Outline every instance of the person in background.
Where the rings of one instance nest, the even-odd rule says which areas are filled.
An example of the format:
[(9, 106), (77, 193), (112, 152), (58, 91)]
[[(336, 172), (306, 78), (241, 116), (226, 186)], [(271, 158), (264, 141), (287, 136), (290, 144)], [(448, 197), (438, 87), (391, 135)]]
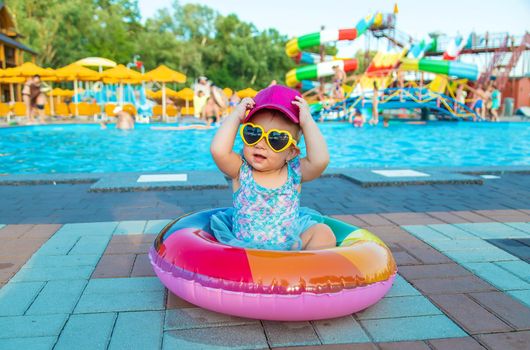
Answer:
[(131, 114), (121, 108), (121, 107), (117, 106), (114, 110), (117, 119), (116, 128), (122, 130), (130, 130), (134, 129), (135, 126), (134, 119)]
[(494, 84), (492, 88), (493, 90), (491, 94), (491, 113), (492, 115), (491, 120), (496, 122), (500, 121), (498, 111), (501, 105), (501, 93)]
[(344, 92), (342, 86), (343, 83), (346, 77), (345, 73), (338, 65), (334, 65), (332, 68), (334, 72), (334, 84), (335, 86), (333, 94), (334, 98), (341, 100), (344, 98)]
[(378, 109), (379, 101), (379, 96), (377, 86), (374, 80), (373, 86), (372, 105), (372, 117), (369, 122), (370, 125), (377, 125), (379, 122), (379, 113)]
[(210, 85), (207, 78), (204, 76), (200, 76), (202, 77), (199, 77), (196, 84), (194, 84), (194, 92), (196, 96), (198, 96), (200, 91), (202, 91), (205, 96), (209, 96), (210, 94)]
[(205, 106), (208, 99), (208, 97), (204, 92), (203, 90), (199, 90), (193, 99), (194, 110), (194, 114), (196, 118), (201, 118)]
[(23, 100), (26, 106), (26, 111), (28, 118), (28, 124), (35, 124), (34, 113), (36, 109), (39, 119), (39, 123), (45, 123), (45, 111), (44, 111), (46, 100), (46, 96), (42, 91), (41, 80), (39, 75), (35, 75), (28, 79), (24, 85), (22, 92)]

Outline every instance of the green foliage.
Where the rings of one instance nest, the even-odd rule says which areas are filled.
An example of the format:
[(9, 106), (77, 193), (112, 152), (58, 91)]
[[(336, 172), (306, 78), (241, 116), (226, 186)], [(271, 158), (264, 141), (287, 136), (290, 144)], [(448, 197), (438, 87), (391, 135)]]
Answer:
[(224, 16), (204, 5), (190, 4), (182, 5), (175, 0), (171, 8), (158, 11), (156, 15), (142, 23), (137, 0), (11, 0), (6, 3), (17, 24), (17, 30), (26, 37), (20, 40), (40, 53), (36, 61), (43, 66), (61, 67), (83, 57), (94, 56), (105, 57), (124, 64), (130, 61), (134, 55), (139, 55), (149, 71), (162, 63), (187, 75), (190, 84), (198, 75), (206, 75), (217, 85), (239, 89), (247, 87), (263, 88), (273, 80), (283, 82), (285, 73), (295, 65), (285, 54), (284, 49), (287, 37), (272, 29), (260, 31), (253, 24), (241, 21), (235, 14)]

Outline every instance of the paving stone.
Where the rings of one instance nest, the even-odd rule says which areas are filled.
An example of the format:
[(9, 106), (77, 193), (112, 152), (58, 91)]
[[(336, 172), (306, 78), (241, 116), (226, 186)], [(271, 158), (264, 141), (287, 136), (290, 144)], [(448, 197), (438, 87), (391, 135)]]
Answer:
[(520, 332), (513, 332), (507, 333), (489, 334), (479, 335), (478, 339), (488, 347), (492, 349), (513, 350), (527, 350), (530, 343), (530, 331), (524, 331)]
[(60, 336), (54, 349), (106, 349), (110, 338), (116, 317), (115, 313), (100, 313), (98, 314), (71, 315), (65, 327)]
[(454, 225), (448, 225), (443, 224), (439, 225), (428, 225), (428, 227), (433, 229), (452, 239), (463, 240), (479, 240), (480, 238), (473, 234), (458, 227)]
[(164, 292), (156, 291), (139, 291), (137, 292), (130, 292), (126, 294), (113, 294), (109, 293), (105, 294), (83, 294), (79, 300), (74, 312), (75, 313), (92, 313), (111, 312), (134, 311), (147, 311), (160, 310), (164, 309), (165, 297)]
[(385, 218), (379, 215), (375, 214), (357, 214), (356, 217), (361, 220), (367, 223), (368, 225), (373, 226), (382, 226), (393, 225), (393, 223)]
[(126, 234), (124, 235), (131, 234), (139, 234), (143, 233), (146, 225), (147, 221), (139, 220), (135, 221), (121, 221), (116, 228), (113, 233), (115, 235)]
[(484, 240), (479, 239), (477, 240), (459, 240), (439, 241), (429, 242), (430, 245), (436, 249), (442, 252), (459, 251), (482, 250), (496, 250), (496, 247)]
[(453, 263), (447, 264), (426, 265), (408, 266), (400, 266), (399, 271), (402, 276), (409, 280), (413, 280), (429, 278), (443, 278), (465, 276), (470, 276), (471, 274), (469, 271), (457, 264)]
[(30, 228), (27, 232), (22, 235), (22, 238), (37, 239), (47, 239), (49, 238), (59, 230), (62, 225), (56, 224), (38, 224)]
[(0, 317), (0, 339), (7, 338), (41, 337), (56, 336), (60, 333), (67, 319), (67, 315), (57, 314), (58, 315), (22, 316), (14, 316)]
[(462, 294), (455, 294), (451, 295), (433, 295), (429, 297), (447, 314), (462, 327), (471, 334), (476, 334), (492, 332), (510, 331), (512, 329), (508, 325), (467, 296)]
[(474, 212), (480, 215), (487, 217), (496, 221), (506, 222), (530, 221), (530, 216), (526, 214), (516, 210), (475, 210)]
[(466, 263), (462, 265), (472, 271), (478, 276), (483, 279), (487, 281), (498, 288), (502, 290), (507, 290), (530, 289), (530, 284), (521, 279), (515, 275), (498, 266), (493, 263), (485, 262), (487, 263)]
[(526, 307), (506, 294), (499, 292), (485, 292), (481, 293), (470, 293), (470, 297), (474, 299), (474, 300), (517, 330), (521, 330), (530, 329), (530, 309)]
[(467, 220), (459, 216), (452, 214), (448, 212), (429, 212), (425, 213), (427, 214), (442, 221), (446, 223), (452, 224), (453, 223), (461, 223), (468, 222)]
[(405, 251), (392, 251), (393, 255), (394, 258), (398, 266), (414, 265), (418, 265), (422, 263)]
[(431, 247), (414, 249), (410, 249), (402, 244), (399, 244), (407, 250), (407, 252), (425, 264), (442, 264), (453, 263), (453, 261), (443, 254)]
[(426, 343), (422, 341), (417, 341), (409, 342), (411, 341), (407, 341), (403, 342), (383, 343), (379, 343), (378, 345), (381, 350), (430, 350), (429, 346)]
[(107, 278), (128, 277), (130, 276), (136, 256), (132, 254), (123, 254), (118, 255), (103, 255), (97, 266), (92, 274), (92, 278)]
[(271, 347), (271, 349), (278, 350), (294, 350), (292, 349), (301, 350), (379, 350), (380, 348), (374, 343), (353, 343), (351, 344), (331, 344), (308, 346), (298, 346), (294, 348), (292, 347)]
[(517, 240), (513, 239), (490, 239), (486, 241), (492, 244), (501, 249), (523, 260), (528, 261), (530, 260), (530, 246), (526, 245), (524, 239)]
[(126, 294), (132, 292), (164, 292), (165, 288), (158, 278), (146, 277), (140, 277), (136, 278), (126, 278), (128, 279), (120, 278), (96, 279), (90, 280), (83, 294)]
[(462, 330), (448, 318), (443, 315), (435, 315), (433, 316), (424, 316), (400, 318), (377, 319), (371, 320), (360, 320), (362, 325), (374, 341), (379, 342), (408, 341), (432, 339), (444, 337), (442, 338), (463, 337), (467, 334)]
[(262, 321), (268, 341), (271, 347), (288, 346), (319, 345), (320, 341), (312, 326), (309, 322), (288, 322)]
[(27, 262), (24, 266), (24, 268), (54, 267), (56, 268), (63, 267), (95, 267), (98, 262), (100, 258), (100, 255), (55, 255), (57, 256), (49, 255), (41, 255), (37, 251)]
[(530, 290), (518, 290), (514, 291), (507, 291), (506, 293), (510, 295), (524, 304), (529, 307), (530, 307)]
[(444, 222), (424, 213), (386, 213), (380, 215), (398, 225), (419, 225), (436, 224), (440, 224)]
[(158, 234), (168, 223), (172, 221), (173, 220), (149, 220), (146, 225), (144, 229), (144, 233), (147, 234)]
[(73, 235), (98, 235), (111, 236), (118, 224), (118, 222), (86, 222), (82, 223), (77, 223), (65, 224), (59, 231), (59, 233)]
[(140, 243), (136, 244), (132, 243), (111, 243), (107, 248), (104, 254), (147, 254), (153, 243), (149, 242), (150, 243)]
[(31, 229), (34, 225), (30, 224), (21, 224), (19, 225), (7, 225), (9, 226), (2, 225), (0, 228), (0, 238), (4, 240), (5, 239), (15, 239), (19, 238)]
[(515, 228), (528, 234), (530, 234), (530, 222), (510, 222), (512, 223), (507, 223), (505, 224), (509, 226)]
[(350, 316), (343, 317), (327, 320), (312, 321), (314, 329), (323, 344), (355, 343), (363, 343), (371, 341), (368, 336), (357, 321)]
[(26, 282), (16, 283), (12, 282), (1, 288), (0, 291), (0, 316), (10, 316), (23, 315), (44, 286), (45, 282)]
[(115, 350), (122, 349), (126, 350), (133, 349), (143, 349), (147, 350), (151, 349), (156, 350), (161, 348), (162, 342), (164, 315), (164, 311), (148, 311), (144, 312), (131, 312), (119, 313), (114, 328), (108, 350)]
[(517, 238), (524, 238), (528, 236), (526, 233), (511, 226), (507, 225), (503, 223), (493, 222), (487, 223), (472, 223), (456, 224), (454, 225), (465, 230), (484, 239), (488, 239)]
[(484, 350), (485, 348), (477, 342), (474, 338), (470, 337), (466, 337), (464, 338), (441, 339), (429, 340), (428, 343), (436, 350), (456, 350), (454, 349), (463, 350)]
[(415, 288), (398, 274), (395, 279), (391, 288), (385, 297), (413, 296), (417, 296), (421, 295), (419, 291), (415, 289)]
[(503, 261), (501, 262), (495, 262), (495, 264), (526, 281), (530, 283), (530, 264), (526, 262), (522, 261)]
[(112, 236), (110, 243), (109, 241), (109, 246), (115, 244), (129, 244), (136, 245), (144, 243), (154, 244), (153, 243), (158, 235), (153, 234), (149, 234), (143, 233), (145, 234), (127, 235), (116, 235)]
[(18, 350), (22, 349), (41, 350), (52, 350), (57, 338), (53, 336), (51, 337), (34, 337), (14, 338), (0, 339), (0, 349), (5, 350)]
[(460, 217), (467, 220), (467, 221), (475, 223), (476, 222), (492, 222), (493, 220), (478, 214), (471, 211), (451, 211), (450, 213), (452, 214)]
[(45, 267), (23, 268), (10, 280), (13, 282), (46, 281), (69, 280), (89, 279), (91, 273), (93, 269), (92, 267), (80, 266), (82, 267)]
[(10, 240), (2, 241), (2, 245), (0, 245), (0, 257), (5, 258), (11, 257), (27, 259), (44, 243), (44, 239), (25, 239), (21, 240), (15, 239), (17, 240)]
[(422, 296), (404, 296), (402, 297), (386, 297), (371, 307), (356, 314), (356, 318), (360, 320), (371, 319), (392, 318), (405, 317), (420, 316), (441, 314), (441, 311), (437, 308), (426, 298)]
[(74, 255), (86, 255), (84, 254), (92, 255), (97, 254), (101, 255), (105, 250), (109, 241), (109, 236), (86, 236), (80, 238), (76, 243), (74, 247), (67, 254)]
[(73, 310), (87, 282), (86, 280), (71, 280), (67, 281), (55, 281), (47, 282), (26, 313), (26, 315), (68, 314), (70, 314)]
[(154, 271), (150, 262), (148, 254), (138, 254), (134, 262), (133, 268), (131, 273), (131, 277), (157, 276), (156, 275)]
[(421, 242), (416, 238), (406, 231), (397, 226), (368, 226), (364, 228), (373, 233), (383, 240), (386, 243), (392, 243), (415, 242)]
[(50, 239), (40, 247), (39, 251), (39, 255), (67, 255), (70, 251), (75, 245), (80, 238), (81, 237), (75, 236), (57, 235)]
[(489, 284), (475, 276), (462, 276), (460, 277), (453, 277), (441, 279), (437, 278), (429, 278), (414, 280), (413, 285), (425, 294), (429, 295), (440, 294), (451, 294), (475, 292), (488, 291), (494, 291), (495, 289)]
[(166, 309), (173, 309), (188, 308), (192, 308), (197, 307), (197, 306), (186, 301), (177, 296), (170, 291), (168, 289), (166, 292), (167, 296), (166, 305)]
[(167, 310), (165, 316), (164, 330), (174, 330), (200, 328), (242, 325), (259, 323), (259, 321), (223, 314), (196, 307), (191, 308), (184, 308)]
[(519, 258), (502, 250), (498, 248), (493, 248), (489, 249), (474, 250), (462, 251), (448, 251), (444, 253), (453, 260), (461, 264), (467, 263), (480, 262), (510, 261), (515, 261), (519, 260)]
[(216, 350), (233, 349), (268, 349), (268, 344), (261, 324), (255, 324), (227, 327), (220, 327), (196, 329), (177, 330), (164, 332), (162, 349), (174, 349), (185, 350), (208, 349)]
[(417, 226), (413, 225), (403, 225), (401, 227), (410, 233), (419, 238), (429, 243), (435, 241), (446, 241), (451, 239), (440, 232), (433, 229), (428, 226), (421, 225)]

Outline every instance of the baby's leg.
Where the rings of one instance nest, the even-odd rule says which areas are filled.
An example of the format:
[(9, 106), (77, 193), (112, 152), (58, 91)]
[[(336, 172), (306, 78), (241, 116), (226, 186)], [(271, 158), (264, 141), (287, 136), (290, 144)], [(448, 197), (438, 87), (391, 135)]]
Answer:
[(302, 250), (315, 250), (322, 249), (331, 248), (336, 246), (336, 239), (330, 227), (321, 223), (319, 223), (312, 226), (302, 233), (301, 237), (302, 241)]

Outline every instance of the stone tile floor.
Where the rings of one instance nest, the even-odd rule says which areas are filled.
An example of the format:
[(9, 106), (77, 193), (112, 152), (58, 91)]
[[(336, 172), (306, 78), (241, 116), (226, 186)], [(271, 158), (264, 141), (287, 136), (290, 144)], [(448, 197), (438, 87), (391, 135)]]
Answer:
[(189, 210), (228, 204), (223, 190), (179, 191), (135, 193), (88, 193), (86, 184), (47, 186), (0, 186), (0, 294), (0, 349), (226, 349), (276, 349), (296, 347), (308, 349), (528, 349), (530, 345), (530, 270), (528, 265), (530, 226), (529, 176), (509, 174), (500, 181), (486, 181), (485, 185), (442, 185), (372, 188), (363, 188), (336, 178), (323, 179), (305, 186), (304, 205), (319, 207), (325, 213), (372, 231), (389, 245), (398, 263), (399, 275), (388, 295), (376, 305), (362, 312), (342, 318), (322, 321), (285, 323), (244, 319), (210, 312), (196, 307), (168, 292), (153, 274), (146, 253), (156, 234), (171, 218)]

